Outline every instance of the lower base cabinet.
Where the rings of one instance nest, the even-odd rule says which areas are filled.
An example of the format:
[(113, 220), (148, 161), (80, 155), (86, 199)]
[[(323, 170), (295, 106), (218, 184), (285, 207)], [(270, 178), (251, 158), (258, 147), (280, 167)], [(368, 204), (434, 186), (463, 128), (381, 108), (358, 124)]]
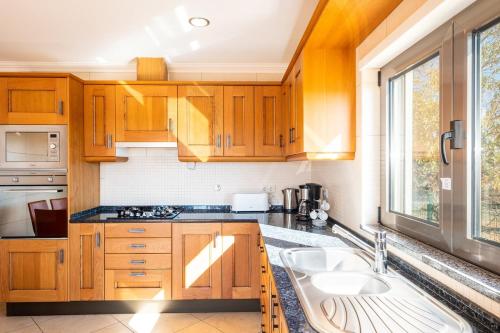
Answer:
[(171, 300), (171, 270), (105, 270), (105, 300)]
[(288, 329), (281, 305), (279, 301), (278, 295), (275, 284), (262, 239), (261, 238), (259, 247), (260, 251), (260, 279), (261, 283), (260, 288), (260, 296), (262, 320), (261, 323), (262, 333), (289, 333)]
[(68, 240), (20, 240), (0, 240), (0, 301), (7, 302), (59, 302), (68, 300), (68, 273), (67, 252)]

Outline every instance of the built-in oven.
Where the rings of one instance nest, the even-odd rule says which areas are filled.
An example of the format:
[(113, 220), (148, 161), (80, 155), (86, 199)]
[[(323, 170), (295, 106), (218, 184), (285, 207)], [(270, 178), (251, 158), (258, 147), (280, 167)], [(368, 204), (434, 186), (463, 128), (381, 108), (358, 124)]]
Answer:
[(42, 171), (42, 170), (60, 173), (66, 173), (67, 169), (67, 130), (66, 125), (0, 125), (0, 170), (14, 170), (18, 172), (21, 170)]
[(0, 238), (23, 238), (27, 237), (40, 238), (62, 238), (67, 237), (68, 212), (67, 207), (67, 183), (65, 175), (0, 175)]

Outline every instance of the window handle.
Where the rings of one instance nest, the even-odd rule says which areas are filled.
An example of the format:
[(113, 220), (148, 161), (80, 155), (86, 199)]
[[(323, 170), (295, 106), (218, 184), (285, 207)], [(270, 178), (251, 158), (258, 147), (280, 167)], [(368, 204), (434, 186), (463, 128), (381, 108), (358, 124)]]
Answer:
[(449, 161), (446, 154), (446, 141), (450, 139), (450, 149), (462, 149), (464, 146), (463, 120), (454, 120), (450, 122), (450, 131), (447, 131), (441, 134), (440, 141), (441, 158), (443, 163), (446, 165), (449, 165)]

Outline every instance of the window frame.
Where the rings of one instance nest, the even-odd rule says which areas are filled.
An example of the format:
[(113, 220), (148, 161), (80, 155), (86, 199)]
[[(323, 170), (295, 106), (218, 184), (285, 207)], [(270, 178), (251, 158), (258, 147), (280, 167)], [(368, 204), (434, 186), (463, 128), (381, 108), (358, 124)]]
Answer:
[[(477, 88), (476, 79), (477, 74), (473, 69), (477, 61), (473, 58), (474, 34), (487, 28), (499, 20), (500, 6), (495, 6), (495, 0), (484, 0), (473, 4), (411, 47), (383, 67), (381, 71), (381, 129), (382, 133), (381, 146), (381, 216), (382, 224), (458, 257), (494, 272), (500, 275), (500, 248), (499, 244), (474, 238), (475, 219), (475, 203), (476, 191), (474, 153), (474, 129), (477, 113), (475, 108)], [(450, 165), (441, 164), (440, 178), (452, 178), (452, 191), (440, 190), (440, 207), (439, 226), (435, 226), (401, 214), (390, 211), (390, 148), (390, 112), (389, 79), (397, 76), (429, 58), (437, 49), (441, 60), (440, 95), (441, 101), (440, 134), (449, 130), (450, 120), (463, 120), (463, 126), (467, 129), (465, 148), (450, 151), (448, 143), (445, 148), (450, 160)]]

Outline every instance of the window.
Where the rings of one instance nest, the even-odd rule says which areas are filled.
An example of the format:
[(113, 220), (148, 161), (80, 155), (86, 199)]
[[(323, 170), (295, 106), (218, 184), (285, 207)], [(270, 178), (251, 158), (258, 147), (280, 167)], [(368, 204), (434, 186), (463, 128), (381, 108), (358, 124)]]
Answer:
[(494, 22), (476, 31), (473, 36), (474, 49), (474, 75), (475, 79), (474, 108), (475, 115), (474, 120), (474, 146), (475, 155), (474, 164), (475, 176), (473, 184), (475, 193), (474, 200), (474, 236), (478, 239), (496, 243), (500, 243), (500, 23)]
[(412, 67), (389, 81), (390, 135), (390, 211), (402, 214), (433, 224), (439, 224), (439, 179), (440, 171), (439, 162), (440, 112), (440, 58), (438, 54)]
[(500, 155), (500, 6), (492, 6), (494, 0), (485, 0), (476, 2), (395, 58), (381, 69), (381, 115), (381, 130), (386, 134), (381, 144), (382, 224), (494, 272), (500, 274)]

